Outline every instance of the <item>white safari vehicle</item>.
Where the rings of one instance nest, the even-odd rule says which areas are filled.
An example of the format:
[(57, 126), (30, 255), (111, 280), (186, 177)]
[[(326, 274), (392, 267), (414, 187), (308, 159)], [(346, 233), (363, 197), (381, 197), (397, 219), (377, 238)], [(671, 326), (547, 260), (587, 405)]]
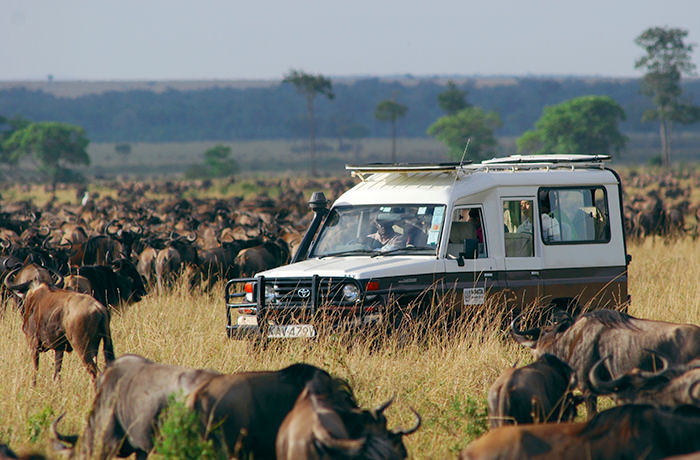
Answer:
[(255, 332), (267, 337), (315, 337), (313, 319), (318, 312), (331, 312), (343, 321), (359, 324), (380, 319), (390, 302), (408, 303), (427, 293), (455, 293), (462, 304), (473, 307), (495, 300), (508, 309), (520, 309), (532, 305), (566, 308), (625, 308), (628, 302), (627, 267), (629, 262), (623, 229), (621, 182), (617, 173), (603, 164), (609, 155), (517, 155), (471, 164), (374, 164), (345, 166), (361, 181), (338, 198), (329, 210), (323, 193), (315, 193), (309, 202), (316, 215), (291, 264), (259, 273), (252, 278), (230, 280), (226, 287), (227, 331), (230, 337)]

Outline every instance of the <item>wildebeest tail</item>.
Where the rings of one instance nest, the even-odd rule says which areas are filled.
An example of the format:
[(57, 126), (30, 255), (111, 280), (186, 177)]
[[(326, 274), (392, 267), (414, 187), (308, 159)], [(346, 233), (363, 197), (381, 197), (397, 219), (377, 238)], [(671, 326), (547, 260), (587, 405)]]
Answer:
[(107, 311), (103, 317), (102, 326), (102, 340), (104, 357), (107, 364), (115, 360), (115, 356), (113, 342), (111, 337), (111, 333), (109, 312)]

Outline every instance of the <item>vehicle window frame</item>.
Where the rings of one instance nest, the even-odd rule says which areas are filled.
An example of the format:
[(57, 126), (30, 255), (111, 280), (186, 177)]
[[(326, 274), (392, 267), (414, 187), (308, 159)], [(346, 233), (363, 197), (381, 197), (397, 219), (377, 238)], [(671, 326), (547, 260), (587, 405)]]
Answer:
[[(320, 257), (315, 253), (321, 237), (326, 227), (327, 221), (330, 218), (334, 211), (351, 208), (392, 207), (432, 207), (435, 209), (442, 206), (443, 210), (442, 220), (440, 224), (440, 231), (435, 242), (435, 252), (428, 254), (412, 254), (418, 255), (435, 257), (439, 253), (444, 232), (448, 208), (447, 204), (443, 203), (371, 203), (369, 204), (366, 203), (362, 204), (346, 204), (334, 206), (330, 208), (328, 213), (324, 218), (322, 223), (319, 227), (309, 251), (309, 257)], [(360, 227), (357, 228), (359, 233)], [(363, 216), (363, 220), (366, 218)]]
[(513, 196), (501, 197), (500, 204), (502, 224), (501, 229), (502, 234), (503, 250), (504, 257), (508, 259), (530, 259), (538, 256), (537, 253), (538, 251), (535, 236), (535, 226), (534, 222), (531, 222), (532, 229), (529, 247), (530, 251), (530, 255), (507, 255), (506, 238), (505, 234), (517, 234), (523, 232), (511, 231), (506, 232), (507, 224), (505, 220), (505, 203), (509, 202), (518, 203), (518, 205), (523, 201), (527, 201), (531, 202), (532, 215), (531, 219), (534, 220), (534, 208), (538, 197), (530, 195), (527, 196)]
[[(610, 223), (610, 206), (607, 188), (601, 184), (592, 184), (588, 185), (564, 186), (553, 186), (539, 187), (537, 193), (535, 201), (537, 202), (537, 217), (540, 235), (540, 241), (547, 246), (576, 245), (609, 244), (611, 240), (612, 234), (612, 227)], [(606, 218), (605, 221), (607, 229), (606, 238), (602, 239), (592, 239), (560, 240), (551, 240), (547, 241), (544, 236), (544, 230), (542, 220), (542, 214), (541, 210), (540, 197), (542, 193), (548, 193), (551, 191), (571, 191), (573, 190), (582, 190), (586, 191), (595, 190), (602, 190), (605, 207), (604, 213)], [(595, 191), (593, 195), (593, 201), (595, 201)]]
[[(483, 204), (458, 204), (460, 205), (455, 205), (450, 213), (449, 227), (449, 232), (446, 246), (445, 257), (448, 257), (449, 238), (451, 238), (452, 226), (452, 222), (460, 222), (453, 220), (457, 211), (460, 212), (470, 209), (476, 209), (479, 211), (482, 234), (484, 242), (484, 256), (482, 257), (477, 256), (477, 259), (485, 259), (490, 257), (489, 250), (487, 224), (484, 215), (484, 208)], [(442, 230), (444, 231), (447, 226), (445, 221)]]

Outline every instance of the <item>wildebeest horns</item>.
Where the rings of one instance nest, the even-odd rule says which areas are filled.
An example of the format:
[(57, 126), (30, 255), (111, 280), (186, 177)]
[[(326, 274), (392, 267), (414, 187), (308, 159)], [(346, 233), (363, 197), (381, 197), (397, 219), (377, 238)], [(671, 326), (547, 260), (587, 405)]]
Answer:
[[(604, 380), (599, 377), (606, 360), (612, 359), (612, 355), (607, 355), (596, 362), (591, 368), (588, 375), (590, 384), (594, 392), (601, 394), (607, 394), (620, 391), (630, 386), (641, 387), (648, 380), (657, 377), (662, 377), (669, 369), (669, 362), (666, 357), (653, 353), (656, 356), (661, 360), (661, 367), (655, 371), (647, 371), (635, 369), (617, 378), (612, 378), (609, 380)], [(609, 375), (610, 372), (606, 370)]]
[(408, 429), (399, 429), (392, 431), (396, 434), (404, 436), (409, 435), (417, 431), (421, 425), (422, 420), (420, 415), (415, 409), (411, 407), (411, 410), (414, 414), (416, 418), (416, 422), (414, 426)]
[(537, 339), (539, 338), (541, 330), (539, 327), (532, 328), (525, 331), (521, 331), (518, 326), (519, 320), (520, 322), (521, 315), (517, 315), (512, 321), (510, 325), (510, 332), (512, 336), (519, 344), (533, 348), (535, 347)]
[[(415, 409), (411, 408), (411, 411), (415, 414), (416, 418), (416, 424), (412, 427), (408, 429), (399, 429), (392, 432), (400, 435), (408, 435), (413, 433), (418, 430), (421, 424), (422, 420), (420, 415)], [(392, 396), (391, 398), (382, 404), (377, 407), (372, 411), (374, 416), (379, 417), (393, 402), (396, 396)]]
[(65, 413), (59, 416), (52, 424), (51, 427), (53, 435), (52, 443), (52, 447), (54, 451), (61, 452), (71, 451), (73, 447), (77, 444), (78, 440), (78, 435), (67, 435), (61, 434), (58, 430), (57, 426), (61, 419), (64, 417)]

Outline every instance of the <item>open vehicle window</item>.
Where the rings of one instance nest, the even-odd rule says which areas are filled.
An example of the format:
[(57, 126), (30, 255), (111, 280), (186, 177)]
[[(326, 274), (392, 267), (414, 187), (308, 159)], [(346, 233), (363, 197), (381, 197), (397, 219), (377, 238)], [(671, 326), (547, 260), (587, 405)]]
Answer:
[(527, 199), (518, 199), (516, 200), (506, 200), (503, 202), (504, 224), (504, 244), (506, 257), (534, 257), (533, 220), (533, 212), (534, 204), (533, 200)]
[(422, 205), (383, 205), (341, 206), (333, 208), (327, 217), (309, 257), (344, 256), (382, 253), (388, 255), (420, 254), (429, 255), (436, 253), (444, 221), (445, 205)]
[(605, 243), (610, 241), (610, 228), (607, 197), (604, 187), (569, 187), (567, 188), (546, 188), (540, 189), (538, 196), (540, 223), (543, 241), (547, 244), (570, 243)]
[[(458, 258), (460, 253), (476, 253), (476, 258), (484, 258), (488, 257), (488, 251), (486, 238), (487, 234), (484, 227), (482, 208), (473, 206), (471, 207), (457, 207), (452, 214), (448, 244), (447, 254), (448, 258)], [(466, 258), (473, 258), (467, 255)]]

